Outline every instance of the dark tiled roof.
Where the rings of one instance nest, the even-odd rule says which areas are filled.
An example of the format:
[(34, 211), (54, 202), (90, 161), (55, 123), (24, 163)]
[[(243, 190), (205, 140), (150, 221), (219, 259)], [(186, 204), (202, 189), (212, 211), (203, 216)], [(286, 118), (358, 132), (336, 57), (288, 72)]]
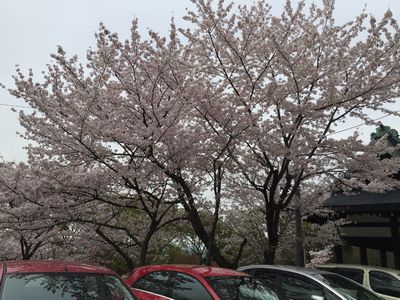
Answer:
[(335, 210), (356, 211), (365, 212), (374, 211), (381, 212), (400, 211), (400, 189), (398, 189), (382, 193), (376, 193), (362, 192), (351, 194), (342, 194), (344, 193), (334, 195), (326, 201), (325, 206), (330, 207)]

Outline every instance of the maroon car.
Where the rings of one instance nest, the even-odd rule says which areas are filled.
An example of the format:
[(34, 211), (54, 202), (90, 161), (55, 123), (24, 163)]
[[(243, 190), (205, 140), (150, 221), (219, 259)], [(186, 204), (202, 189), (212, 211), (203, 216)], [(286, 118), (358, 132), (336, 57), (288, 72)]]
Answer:
[(70, 262), (50, 261), (7, 261), (5, 262), (0, 262), (1, 300), (135, 300), (137, 299), (132, 292), (119, 277), (116, 273), (104, 267), (95, 266), (84, 264)]
[(231, 300), (236, 299), (259, 300), (279, 300), (277, 294), (258, 281), (252, 278), (247, 274), (233, 270), (216, 267), (193, 265), (154, 265), (136, 268), (126, 282), (133, 290), (136, 296), (141, 300), (161, 300), (165, 299), (184, 300)]

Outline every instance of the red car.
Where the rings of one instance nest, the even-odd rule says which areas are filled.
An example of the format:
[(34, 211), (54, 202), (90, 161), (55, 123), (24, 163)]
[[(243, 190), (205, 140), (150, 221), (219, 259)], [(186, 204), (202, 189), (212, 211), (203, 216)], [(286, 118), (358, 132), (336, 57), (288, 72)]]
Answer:
[(136, 268), (131, 276), (126, 281), (140, 300), (164, 300), (168, 299), (181, 300), (232, 300), (236, 299), (257, 300), (279, 300), (278, 295), (258, 281), (254, 279), (247, 274), (233, 270), (215, 267), (192, 265), (155, 265)]
[(137, 299), (132, 292), (120, 278), (116, 273), (104, 267), (68, 262), (52, 261), (7, 261), (0, 263), (1, 300), (109, 300), (135, 300)]

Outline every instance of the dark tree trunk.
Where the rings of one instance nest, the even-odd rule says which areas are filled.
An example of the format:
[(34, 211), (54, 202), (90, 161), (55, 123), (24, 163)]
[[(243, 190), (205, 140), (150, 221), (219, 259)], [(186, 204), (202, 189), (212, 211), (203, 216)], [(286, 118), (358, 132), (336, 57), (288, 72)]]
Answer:
[(42, 245), (42, 243), (40, 240), (38, 243), (34, 244), (29, 244), (27, 240), (22, 236), (20, 237), (21, 255), (23, 260), (30, 260), (36, 252)]
[[(207, 255), (215, 261), (220, 267), (231, 268), (235, 268), (236, 266), (225, 258), (217, 247), (215, 247), (215, 236), (210, 236), (207, 232), (201, 219), (196, 209), (190, 209), (187, 204), (184, 206), (186, 211), (188, 215), (188, 219), (190, 222), (194, 231), (198, 237), (200, 239), (207, 249), (208, 253)], [(210, 243), (210, 239), (213, 241)]]
[(140, 247), (139, 264), (139, 265), (143, 266), (146, 265), (147, 255), (148, 251), (149, 241), (145, 240), (141, 245)]
[(273, 265), (275, 260), (276, 249), (277, 248), (269, 243), (268, 243), (267, 247), (264, 249), (263, 254), (263, 264)]
[(140, 247), (139, 264), (142, 265), (142, 266), (147, 264), (146, 260), (147, 258), (148, 250), (150, 242), (151, 239), (156, 232), (158, 227), (159, 223), (155, 218), (153, 218), (146, 235), (144, 239), (140, 244)]
[(277, 247), (278, 247), (279, 239), (278, 231), (279, 227), (280, 209), (273, 205), (268, 205), (265, 218), (266, 218), (267, 230), (268, 236), (266, 246), (263, 252), (264, 259), (263, 263), (268, 264), (274, 264)]
[[(178, 188), (177, 190), (180, 196), (181, 203), (183, 206), (187, 215), (187, 219), (191, 224), (194, 231), (197, 236), (205, 246), (207, 248), (208, 252), (206, 259), (210, 261), (213, 260), (221, 267), (230, 268), (237, 268), (235, 261), (239, 261), (238, 257), (235, 258), (233, 262), (228, 261), (223, 255), (217, 246), (215, 240), (215, 230), (211, 230), (211, 233), (207, 232), (206, 228), (198, 212), (192, 190), (178, 170), (173, 172), (167, 169), (154, 157), (151, 146), (148, 150), (148, 157), (155, 165), (163, 170), (165, 174), (177, 184)], [(242, 249), (237, 253), (241, 256)]]
[(134, 261), (130, 258), (128, 254), (123, 251), (117, 244), (116, 242), (115, 242), (111, 239), (103, 232), (101, 231), (100, 227), (96, 229), (96, 233), (105, 241), (115, 249), (116, 251), (125, 261), (129, 270), (132, 270), (135, 266)]

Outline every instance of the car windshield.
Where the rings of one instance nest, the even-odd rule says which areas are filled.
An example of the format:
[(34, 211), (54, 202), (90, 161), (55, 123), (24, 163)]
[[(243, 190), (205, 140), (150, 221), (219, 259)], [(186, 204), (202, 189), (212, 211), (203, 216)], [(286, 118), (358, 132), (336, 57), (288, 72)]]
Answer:
[(135, 299), (127, 287), (122, 283), (120, 279), (113, 275), (101, 274), (79, 273), (31, 273), (27, 274), (10, 274), (6, 275), (4, 283), (2, 287), (2, 300), (133, 300)]
[(331, 287), (347, 299), (352, 300), (380, 300), (382, 299), (362, 286), (351, 280), (339, 275), (330, 273), (324, 274), (316, 274), (315, 277), (316, 277)]
[(250, 300), (279, 300), (277, 294), (270, 289), (266, 287), (260, 282), (250, 277), (244, 276), (227, 276), (225, 277), (220, 276), (216, 277), (210, 277), (206, 278), (209, 283), (221, 299), (222, 300), (239, 300), (243, 299)]

